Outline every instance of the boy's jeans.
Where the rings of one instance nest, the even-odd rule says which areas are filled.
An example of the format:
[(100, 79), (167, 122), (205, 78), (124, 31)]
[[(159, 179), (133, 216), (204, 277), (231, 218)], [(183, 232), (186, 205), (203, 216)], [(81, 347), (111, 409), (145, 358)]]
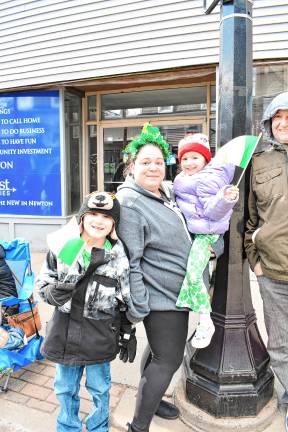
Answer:
[(80, 389), (80, 383), (85, 367), (86, 369), (86, 378), (85, 387), (92, 397), (94, 405), (93, 409), (90, 415), (85, 419), (86, 427), (89, 432), (108, 432), (109, 408), (109, 391), (111, 386), (110, 365), (109, 361), (104, 363), (84, 366), (67, 366), (56, 364), (56, 373), (54, 385), (55, 393), (60, 403), (60, 412), (57, 421), (57, 432), (78, 432), (82, 431), (82, 424), (78, 416), (80, 403), (79, 391)]

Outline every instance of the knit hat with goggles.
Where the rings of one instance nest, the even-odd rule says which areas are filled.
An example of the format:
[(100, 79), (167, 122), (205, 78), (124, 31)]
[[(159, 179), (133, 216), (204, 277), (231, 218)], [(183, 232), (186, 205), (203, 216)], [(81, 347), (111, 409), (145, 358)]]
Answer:
[(115, 223), (115, 228), (118, 225), (120, 217), (120, 206), (119, 202), (114, 194), (106, 192), (95, 191), (86, 196), (80, 208), (77, 216), (79, 225), (81, 223), (83, 218), (85, 214), (93, 212), (103, 213), (109, 216), (113, 219)]

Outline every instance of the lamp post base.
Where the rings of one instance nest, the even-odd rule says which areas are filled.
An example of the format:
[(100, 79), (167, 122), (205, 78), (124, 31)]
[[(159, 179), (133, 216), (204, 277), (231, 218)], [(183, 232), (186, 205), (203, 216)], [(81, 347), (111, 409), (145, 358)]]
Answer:
[(251, 417), (240, 417), (234, 418), (230, 417), (222, 418), (216, 418), (196, 406), (189, 401), (185, 392), (186, 380), (184, 374), (176, 385), (174, 393), (175, 403), (180, 411), (180, 419), (194, 431), (197, 432), (230, 432), (235, 430), (243, 432), (260, 431), (267, 431), (282, 430), (284, 419), (283, 415), (278, 408), (278, 402), (276, 393), (260, 412), (257, 416)]
[(230, 417), (248, 417), (257, 415), (273, 396), (274, 377), (271, 371), (267, 371), (264, 376), (259, 379), (255, 384), (220, 384), (214, 383), (196, 374), (192, 373), (186, 380), (186, 393), (188, 398), (191, 403), (204, 410), (217, 418)]
[(216, 417), (243, 417), (256, 416), (273, 396), (274, 376), (269, 366), (269, 357), (259, 333), (254, 312), (245, 317), (241, 316), (226, 318), (214, 312), (215, 333), (209, 347), (199, 350), (193, 349), (189, 341), (186, 345), (186, 354), (184, 360), (184, 368), (187, 398), (194, 405)]

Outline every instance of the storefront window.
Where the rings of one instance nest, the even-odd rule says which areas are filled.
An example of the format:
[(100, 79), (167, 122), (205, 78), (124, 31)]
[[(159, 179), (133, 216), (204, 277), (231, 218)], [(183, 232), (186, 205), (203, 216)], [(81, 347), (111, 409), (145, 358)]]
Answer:
[(282, 92), (288, 91), (288, 80), (287, 65), (275, 65), (272, 64), (268, 65), (255, 67), (253, 71), (253, 120), (252, 133), (256, 135), (260, 134), (260, 122), (265, 110), (268, 105), (276, 95)]
[(89, 96), (88, 99), (88, 119), (89, 121), (94, 120), (96, 120), (97, 116), (96, 115), (96, 96)]
[(186, 123), (188, 124), (184, 124), (170, 125), (160, 126), (160, 130), (165, 139), (168, 143), (170, 147), (170, 151), (173, 156), (172, 160), (173, 162), (175, 157), (177, 163), (170, 163), (169, 160), (167, 161), (166, 174), (166, 180), (173, 181), (176, 175), (179, 171), (179, 166), (177, 157), (178, 151), (178, 144), (181, 139), (187, 134), (201, 133), (203, 131), (202, 124), (192, 124)]
[(215, 155), (216, 147), (216, 120), (215, 118), (210, 120), (209, 135), (209, 139), (210, 147), (212, 155), (213, 156)]
[(66, 178), (67, 186), (67, 210), (68, 214), (76, 212), (80, 206), (81, 192), (81, 184), (82, 174), (81, 170), (82, 152), (82, 143), (81, 120), (81, 99), (79, 96), (66, 92), (65, 93), (65, 124), (66, 160), (67, 174)]
[(107, 120), (126, 118), (156, 117), (169, 116), (201, 115), (206, 114), (207, 105), (206, 100), (206, 86), (197, 86), (199, 87), (180, 88), (160, 90), (152, 90), (146, 91), (109, 94), (103, 95), (101, 100), (102, 110), (102, 119)]
[(97, 186), (97, 126), (95, 125), (92, 125), (88, 126), (88, 137), (89, 159), (89, 170), (90, 188), (90, 192), (94, 191), (98, 189)]
[[(115, 192), (117, 188), (125, 179), (125, 164), (123, 158), (123, 150), (130, 141), (141, 132), (141, 127), (124, 127), (120, 128), (104, 128), (104, 187), (106, 191)], [(186, 123), (188, 124), (158, 126), (162, 135), (169, 144), (171, 153), (174, 154), (175, 158), (171, 158), (172, 163), (168, 162), (166, 169), (166, 180), (173, 180), (178, 170), (177, 162), (178, 144), (179, 140), (183, 138), (186, 133), (191, 133), (202, 132), (202, 124), (192, 124)]]
[(62, 199), (60, 153), (61, 142), (60, 137), (60, 118), (59, 91), (55, 90), (49, 91), (31, 91), (0, 94), (0, 105), (1, 116), (0, 125), (0, 166), (1, 170), (0, 179), (0, 213), (26, 216), (62, 216)]
[(211, 87), (211, 103), (210, 112), (212, 113), (216, 113), (216, 108), (217, 110), (216, 103), (216, 86), (214, 85), (212, 86)]
[(124, 172), (125, 167), (125, 163), (123, 159), (123, 151), (127, 144), (136, 136), (140, 133), (142, 127), (123, 127), (121, 128), (110, 128), (104, 129), (104, 186), (105, 190), (111, 192), (115, 192), (117, 188), (124, 180), (125, 173)]

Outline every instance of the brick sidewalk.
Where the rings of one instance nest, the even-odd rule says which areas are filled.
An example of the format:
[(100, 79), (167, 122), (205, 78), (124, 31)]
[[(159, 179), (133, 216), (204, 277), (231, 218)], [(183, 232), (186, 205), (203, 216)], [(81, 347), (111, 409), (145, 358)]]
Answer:
[[(20, 405), (35, 409), (55, 416), (55, 422), (59, 405), (53, 390), (53, 383), (55, 372), (55, 365), (47, 360), (42, 361), (38, 361), (30, 365), (15, 372), (9, 381), (7, 393), (0, 393), (0, 401), (4, 399)], [(84, 386), (85, 375), (81, 381), (80, 394), (80, 419), (83, 420), (91, 411), (92, 405), (91, 398)], [(110, 410), (111, 416), (118, 405), (124, 392), (127, 387), (122, 384), (112, 384), (110, 395)], [(118, 430), (112, 427), (111, 432)]]
[[(52, 432), (55, 428), (59, 406), (53, 390), (53, 383), (55, 372), (55, 364), (43, 359), (14, 373), (10, 380), (7, 393), (0, 393), (0, 432)], [(110, 394), (110, 406), (111, 424), (109, 432), (123, 432), (127, 430), (126, 421), (132, 419), (135, 403), (135, 397), (140, 375), (140, 363), (142, 354), (146, 345), (146, 337), (143, 325), (138, 325), (137, 331), (138, 347), (136, 358), (133, 364), (126, 365), (117, 359), (111, 363), (112, 379), (113, 383)], [(194, 427), (185, 426), (180, 420), (168, 421), (154, 417), (150, 428), (151, 432), (177, 432), (188, 432), (194, 430)], [(253, 303), (257, 313), (258, 326), (265, 344), (267, 339), (263, 319), (262, 303), (255, 278), (250, 281)], [(90, 396), (87, 392), (84, 385), (85, 376), (81, 382), (80, 419), (85, 419), (91, 408)], [(50, 318), (54, 309), (42, 302), (38, 302), (43, 326), (40, 334), (45, 334), (46, 323)], [(264, 431), (266, 432), (284, 432), (284, 413), (279, 413), (273, 424)], [(32, 254), (32, 266), (36, 274), (44, 258), (44, 254)], [(165, 396), (171, 400), (175, 385), (180, 375), (173, 380)], [(192, 315), (190, 334), (195, 323)], [(231, 427), (230, 432), (238, 428)], [(251, 432), (257, 431), (252, 428)]]

